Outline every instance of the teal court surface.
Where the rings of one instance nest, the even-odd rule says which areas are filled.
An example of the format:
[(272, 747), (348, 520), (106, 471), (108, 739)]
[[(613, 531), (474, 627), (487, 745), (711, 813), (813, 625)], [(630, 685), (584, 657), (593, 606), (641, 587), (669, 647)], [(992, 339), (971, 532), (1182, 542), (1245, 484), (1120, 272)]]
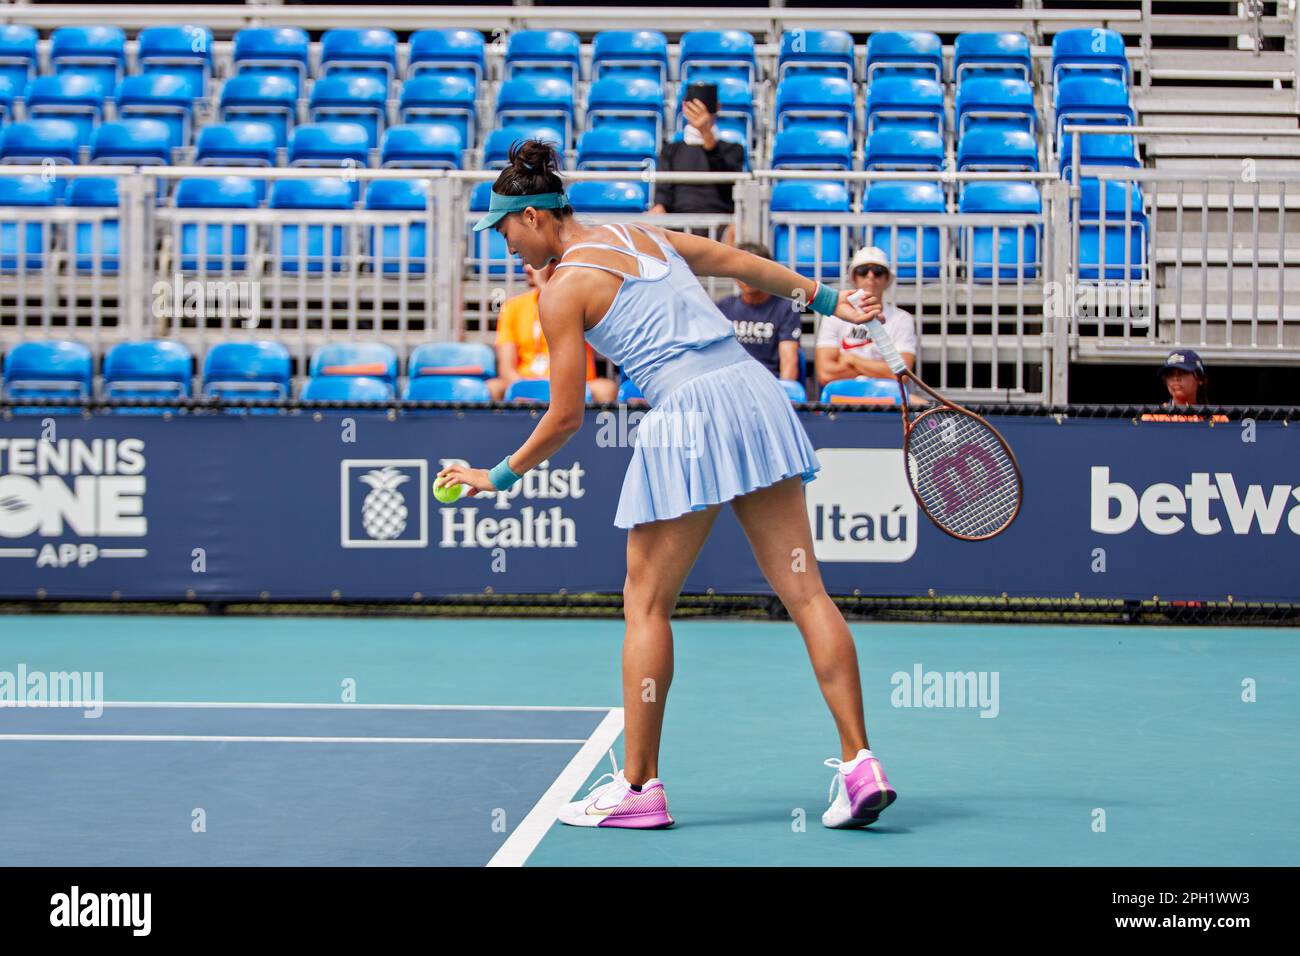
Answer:
[[(821, 760), (838, 754), (835, 732), (793, 624), (734, 620), (676, 621), (676, 673), (669, 697), (661, 770), (677, 827), (664, 831), (590, 830), (552, 825), (555, 808), (610, 769), (611, 747), (622, 765), (621, 620), (17, 615), (0, 619), (0, 843), (6, 865), (857, 865), (1294, 865), (1300, 862), (1300, 744), (1300, 649), (1293, 631), (1273, 629), (855, 623), (871, 743), (900, 797), (869, 831), (827, 831), (820, 825), (832, 773)], [(16, 701), (18, 678), (74, 673), (102, 676), (102, 712)]]

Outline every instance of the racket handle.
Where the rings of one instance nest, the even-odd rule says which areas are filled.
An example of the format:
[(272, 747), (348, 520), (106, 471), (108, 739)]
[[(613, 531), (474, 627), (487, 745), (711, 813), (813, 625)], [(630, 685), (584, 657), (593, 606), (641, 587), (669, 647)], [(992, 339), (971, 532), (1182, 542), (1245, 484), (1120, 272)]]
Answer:
[[(866, 321), (864, 325), (891, 370), (895, 375), (899, 375), (907, 370), (907, 366), (902, 360), (891, 338), (877, 318)], [(860, 290), (849, 296), (849, 301), (856, 305), (865, 293)]]

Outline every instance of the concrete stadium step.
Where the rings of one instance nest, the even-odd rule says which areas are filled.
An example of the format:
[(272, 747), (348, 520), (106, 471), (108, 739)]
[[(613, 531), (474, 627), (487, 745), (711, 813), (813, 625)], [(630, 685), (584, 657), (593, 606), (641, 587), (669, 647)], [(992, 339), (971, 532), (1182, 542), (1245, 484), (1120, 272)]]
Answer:
[[(1261, 309), (1266, 296), (1275, 303), (1279, 286), (1285, 289), (1287, 297), (1300, 296), (1300, 268), (1292, 267), (1279, 270), (1262, 262), (1257, 273), (1250, 265), (1235, 267), (1231, 273), (1232, 300), (1250, 309), (1257, 289), (1260, 297)], [(1203, 278), (1209, 295), (1218, 301), (1227, 302), (1226, 295), (1229, 286), (1229, 270), (1224, 266), (1210, 265), (1204, 269), (1198, 264), (1193, 265), (1183, 262), (1183, 301), (1191, 297), (1199, 300)], [(1161, 292), (1174, 296), (1178, 272), (1176, 264), (1168, 263), (1159, 267)]]
[(1297, 106), (1296, 91), (1291, 89), (1255, 88), (1226, 86), (1217, 88), (1201, 87), (1154, 86), (1147, 89), (1135, 88), (1132, 97), (1134, 107), (1144, 119), (1148, 114), (1243, 115), (1249, 114), (1262, 115), (1295, 116)]
[(1212, 74), (1226, 71), (1255, 72), (1263, 74), (1293, 74), (1296, 66), (1294, 56), (1284, 51), (1264, 51), (1257, 55), (1250, 51), (1230, 50), (1176, 49), (1155, 49), (1149, 55), (1149, 67), (1154, 79), (1163, 71), (1186, 71)]

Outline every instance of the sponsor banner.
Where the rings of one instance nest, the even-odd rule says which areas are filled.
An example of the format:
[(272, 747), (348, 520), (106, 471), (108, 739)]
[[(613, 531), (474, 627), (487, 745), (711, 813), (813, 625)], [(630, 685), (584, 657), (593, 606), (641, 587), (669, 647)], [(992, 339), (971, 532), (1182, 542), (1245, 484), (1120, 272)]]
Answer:
[[(465, 411), (388, 417), (377, 415), (15, 417), (0, 424), (0, 597), (185, 600), (411, 600), (452, 594), (620, 592), (624, 584), (626, 535), (612, 523), (643, 411), (589, 412), (586, 426), (561, 451), (506, 492), (438, 504), (430, 486), (440, 468), (457, 461), (487, 468), (520, 446), (538, 420), (532, 411)], [(1027, 491), (1024, 506), (1013, 528), (991, 542), (959, 542), (938, 531), (920, 512), (906, 482), (898, 419), (893, 415), (801, 414), (823, 467), (804, 489), (815, 551), (827, 588), (835, 594), (1070, 596), (1181, 600), (1300, 600), (1294, 572), (1300, 552), (1300, 435), (1280, 423), (1156, 423), (1125, 420), (1007, 417), (994, 420), (1018, 455)], [(686, 585), (687, 592), (770, 593), (732, 511), (725, 507)], [(701, 450), (687, 442), (684, 459)]]

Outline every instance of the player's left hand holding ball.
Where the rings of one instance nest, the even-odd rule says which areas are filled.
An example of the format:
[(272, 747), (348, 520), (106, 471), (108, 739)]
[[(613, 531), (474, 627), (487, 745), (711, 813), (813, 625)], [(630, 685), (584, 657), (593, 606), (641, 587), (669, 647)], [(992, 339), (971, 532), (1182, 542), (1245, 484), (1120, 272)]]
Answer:
[(467, 486), (466, 496), (472, 497), (479, 492), (492, 492), (497, 490), (490, 481), (489, 472), (484, 469), (476, 469), (461, 465), (451, 465), (442, 469), (437, 475), (434, 482), (435, 493), (438, 489), (459, 484)]

